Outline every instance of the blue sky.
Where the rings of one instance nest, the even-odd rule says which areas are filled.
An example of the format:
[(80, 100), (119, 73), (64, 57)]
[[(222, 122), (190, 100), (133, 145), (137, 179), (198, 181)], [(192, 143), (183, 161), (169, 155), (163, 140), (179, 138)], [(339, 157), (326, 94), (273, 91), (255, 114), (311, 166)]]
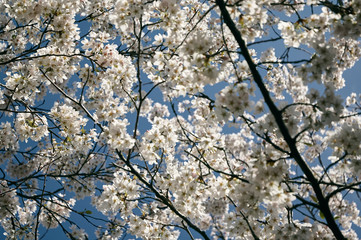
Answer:
[[(343, 74), (346, 80), (346, 87), (340, 90), (339, 93), (345, 98), (352, 92), (360, 93), (361, 85), (361, 61), (359, 61), (352, 69), (348, 70)], [(95, 216), (97, 215), (96, 211), (90, 204), (89, 206), (90, 199), (88, 196), (86, 199), (77, 202), (76, 208), (80, 211), (87, 209), (92, 211)], [(44, 239), (52, 239), (50, 240), (64, 239), (63, 231), (59, 228), (55, 229), (51, 229), (45, 237)], [(93, 234), (95, 228), (85, 227), (91, 239), (95, 239), (95, 236)], [(215, 93), (221, 89), (222, 84), (220, 85), (216, 85), (216, 87), (212, 87), (211, 94)], [(158, 96), (157, 94), (152, 94), (151, 96), (154, 100), (162, 102), (162, 96)], [(81, 222), (80, 226), (85, 226), (86, 221), (81, 221), (85, 224), (83, 225)], [(183, 237), (180, 239), (190, 239), (187, 237)], [(3, 77), (3, 73), (1, 71), (0, 76)], [(81, 219), (78, 217), (74, 217), (74, 219)], [(273, 46), (273, 44), (269, 44), (269, 46)], [(159, 93), (159, 90), (154, 93)], [(277, 46), (274, 47), (277, 49)], [(143, 127), (144, 129), (147, 127)], [(361, 230), (359, 233), (361, 234)], [(3, 120), (5, 119), (0, 119)]]
[[(357, 93), (357, 94), (361, 93), (360, 91), (361, 87), (361, 61), (358, 61), (353, 68), (348, 70), (344, 72), (344, 77), (346, 81), (346, 87), (337, 92), (344, 98), (348, 96), (353, 92)], [(91, 209), (91, 210), (95, 216), (102, 216), (95, 213), (97, 212), (90, 204), (89, 206), (90, 198), (88, 197), (83, 200), (77, 202), (76, 208), (80, 211), (86, 209)], [(51, 229), (48, 233), (44, 239), (59, 240), (64, 239), (64, 235), (61, 229), (57, 228), (58, 229)], [(94, 228), (88, 226), (84, 228), (88, 231), (89, 239), (95, 239), (95, 235), (93, 234)], [(150, 96), (155, 100), (162, 101), (162, 97), (157, 95), (161, 92), (157, 91)], [(212, 94), (213, 94), (220, 90), (223, 84), (210, 88)], [(190, 239), (187, 235), (183, 233), (180, 239)], [(74, 220), (76, 219), (80, 220), (83, 224), (87, 225), (86, 222), (79, 217), (75, 217)], [(124, 239), (132, 239), (135, 237), (129, 236)], [(358, 229), (358, 232), (361, 236), (361, 229)], [(361, 208), (361, 203), (359, 203), (359, 204)], [(141, 128), (146, 128), (145, 126)]]

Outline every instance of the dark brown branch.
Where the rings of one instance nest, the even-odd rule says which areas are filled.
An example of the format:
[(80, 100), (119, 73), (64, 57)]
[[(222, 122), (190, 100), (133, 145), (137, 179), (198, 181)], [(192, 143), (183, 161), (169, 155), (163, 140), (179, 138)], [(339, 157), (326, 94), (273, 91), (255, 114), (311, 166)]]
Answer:
[(310, 182), (318, 200), (319, 204), (319, 209), (323, 214), (328, 224), (328, 226), (333, 233), (336, 239), (346, 239), (343, 235), (335, 220), (333, 215), (331, 211), (327, 200), (324, 196), (317, 179), (313, 174), (311, 169), (303, 159), (298, 150), (296, 146), (296, 141), (291, 136), (282, 118), (282, 115), (273, 101), (269, 93), (264, 84), (261, 76), (257, 69), (255, 64), (252, 59), (248, 51), (246, 44), (243, 39), (240, 32), (233, 21), (230, 16), (223, 0), (215, 0), (220, 9), (225, 23), (228, 27), (234, 36), (249, 67), (255, 82), (259, 88), (266, 103), (275, 119), (275, 120), (284, 139), (288, 145), (290, 149), (290, 156), (295, 159), (295, 160), (300, 167), (307, 178)]
[(154, 193), (157, 198), (164, 204), (175, 214), (179, 217), (190, 227), (200, 234), (204, 239), (210, 240), (210, 239), (205, 232), (200, 229), (195, 225), (186, 217), (179, 212), (173, 205), (170, 200), (159, 192), (154, 186), (147, 182), (147, 180), (143, 178), (141, 174), (134, 168), (130, 161), (125, 158), (120, 151), (116, 150), (116, 152), (121, 161), (129, 168), (129, 172), (130, 172), (139, 179), (140, 183), (141, 182)]

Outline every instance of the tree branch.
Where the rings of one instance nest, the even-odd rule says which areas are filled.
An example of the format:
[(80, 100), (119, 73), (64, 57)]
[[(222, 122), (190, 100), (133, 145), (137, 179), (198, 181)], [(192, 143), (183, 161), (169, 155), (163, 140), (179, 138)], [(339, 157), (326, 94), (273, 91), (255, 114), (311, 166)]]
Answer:
[(314, 191), (319, 202), (319, 209), (323, 214), (328, 224), (328, 226), (333, 233), (336, 239), (346, 239), (343, 235), (334, 218), (329, 206), (328, 202), (324, 196), (319, 184), (316, 178), (307, 164), (303, 159), (298, 150), (296, 146), (296, 141), (291, 136), (282, 118), (282, 115), (273, 101), (270, 95), (263, 82), (262, 78), (255, 65), (249, 53), (247, 46), (242, 37), (240, 32), (231, 18), (223, 0), (215, 0), (220, 9), (223, 17), (224, 22), (228, 27), (234, 36), (249, 67), (255, 82), (260, 90), (265, 101), (275, 119), (280, 131), (290, 150), (290, 156), (295, 159), (295, 160), (300, 167), (307, 178), (310, 182)]

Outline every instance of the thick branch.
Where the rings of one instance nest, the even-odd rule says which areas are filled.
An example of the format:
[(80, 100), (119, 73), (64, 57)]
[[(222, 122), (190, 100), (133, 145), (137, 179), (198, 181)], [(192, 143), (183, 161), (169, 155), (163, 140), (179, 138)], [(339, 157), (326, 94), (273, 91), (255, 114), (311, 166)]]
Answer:
[(282, 118), (282, 113), (280, 112), (271, 98), (269, 93), (264, 84), (262, 78), (255, 65), (248, 51), (246, 44), (242, 38), (241, 34), (238, 30), (235, 24), (231, 18), (226, 8), (225, 4), (223, 0), (215, 0), (220, 9), (223, 17), (224, 21), (232, 33), (236, 40), (247, 63), (249, 67), (253, 77), (263, 96), (266, 103), (275, 119), (279, 129), (290, 150), (290, 156), (295, 159), (295, 160), (300, 167), (307, 178), (310, 182), (318, 200), (319, 204), (319, 208), (325, 217), (329, 227), (337, 239), (346, 239), (343, 235), (336, 222), (331, 212), (328, 202), (323, 195), (322, 191), (318, 182), (311, 170), (300, 154), (296, 146), (296, 141), (291, 136)]

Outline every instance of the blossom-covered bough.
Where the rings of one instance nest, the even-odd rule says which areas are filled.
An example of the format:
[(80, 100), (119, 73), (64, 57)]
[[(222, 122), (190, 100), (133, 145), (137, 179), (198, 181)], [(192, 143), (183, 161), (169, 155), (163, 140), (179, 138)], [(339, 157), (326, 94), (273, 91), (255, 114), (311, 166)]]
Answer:
[(120, 239), (127, 234), (144, 239), (357, 239), (361, 225), (360, 213), (361, 155), (361, 102), (359, 91), (342, 97), (338, 91), (349, 83), (342, 76), (345, 70), (352, 68), (360, 57), (361, 17), (361, 0), (320, 1), (316, 0), (217, 0), (213, 1), (177, 0), (37, 0), (0, 0), (0, 222), (6, 239), (39, 239), (52, 234), (53, 228), (60, 228), (69, 239)]

